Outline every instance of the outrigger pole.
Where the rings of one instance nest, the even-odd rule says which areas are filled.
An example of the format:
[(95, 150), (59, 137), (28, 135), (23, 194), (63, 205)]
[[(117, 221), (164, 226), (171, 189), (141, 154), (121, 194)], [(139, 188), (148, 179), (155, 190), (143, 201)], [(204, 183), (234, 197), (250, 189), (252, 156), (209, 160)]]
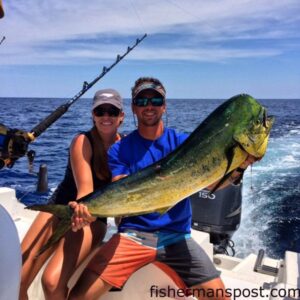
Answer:
[(0, 123), (0, 138), (4, 139), (4, 147), (0, 148), (0, 169), (5, 166), (10, 168), (14, 165), (15, 161), (26, 154), (27, 154), (29, 162), (29, 166), (31, 166), (34, 158), (35, 154), (32, 150), (27, 152), (28, 144), (32, 142), (45, 131), (68, 110), (70, 106), (74, 103), (92, 87), (96, 83), (103, 77), (116, 65), (138, 45), (146, 38), (147, 34), (144, 34), (140, 39), (138, 38), (133, 46), (128, 46), (127, 51), (122, 55), (118, 55), (115, 61), (108, 67), (103, 67), (102, 73), (89, 83), (86, 81), (84, 81), (82, 89), (72, 98), (64, 104), (60, 106), (37, 125), (29, 132), (21, 131), (23, 130), (13, 129), (11, 130)]

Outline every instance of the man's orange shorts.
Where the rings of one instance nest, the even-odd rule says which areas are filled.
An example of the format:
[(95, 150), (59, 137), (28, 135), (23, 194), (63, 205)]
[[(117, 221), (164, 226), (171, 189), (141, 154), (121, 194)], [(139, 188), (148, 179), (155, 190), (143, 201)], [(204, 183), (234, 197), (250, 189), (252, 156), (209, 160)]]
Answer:
[(159, 262), (165, 264), (176, 272), (184, 283), (187, 288), (213, 279), (219, 277), (219, 273), (215, 268), (212, 262), (202, 248), (191, 238), (184, 237), (171, 244), (157, 247), (160, 234), (135, 231), (128, 232), (116, 234), (105, 244), (98, 251), (87, 266), (88, 269), (98, 274), (102, 280), (117, 288), (121, 288), (132, 274), (140, 268), (150, 263)]

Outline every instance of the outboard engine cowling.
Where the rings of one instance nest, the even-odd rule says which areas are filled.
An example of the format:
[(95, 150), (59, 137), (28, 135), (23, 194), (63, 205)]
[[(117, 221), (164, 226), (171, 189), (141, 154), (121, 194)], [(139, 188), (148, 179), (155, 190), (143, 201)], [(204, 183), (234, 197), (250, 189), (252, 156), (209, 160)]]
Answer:
[(241, 217), (242, 193), (242, 184), (238, 185), (230, 185), (222, 189), (210, 194), (208, 190), (202, 190), (191, 196), (192, 214), (192, 227), (193, 229), (206, 232), (210, 234), (210, 240), (214, 245), (214, 253), (228, 253), (226, 249), (228, 247), (232, 248), (233, 254), (234, 255), (233, 245), (229, 243), (233, 243), (230, 239), (235, 231), (239, 228)]

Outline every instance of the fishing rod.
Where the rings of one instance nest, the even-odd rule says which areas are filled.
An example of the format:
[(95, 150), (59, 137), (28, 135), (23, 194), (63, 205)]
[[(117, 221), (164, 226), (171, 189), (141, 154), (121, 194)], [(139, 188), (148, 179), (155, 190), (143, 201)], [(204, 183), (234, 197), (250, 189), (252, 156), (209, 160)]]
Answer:
[(32, 141), (36, 138), (42, 133), (52, 124), (66, 112), (70, 106), (74, 103), (84, 94), (96, 83), (103, 77), (116, 65), (127, 55), (139, 44), (140, 44), (147, 35), (146, 33), (141, 39), (136, 39), (135, 44), (131, 47), (128, 46), (127, 51), (122, 55), (117, 55), (115, 62), (108, 67), (103, 67), (102, 73), (91, 82), (84, 81), (82, 89), (72, 98), (68, 102), (64, 104), (59, 107), (30, 131), (32, 132), (30, 133)]
[(61, 105), (51, 113), (37, 125), (28, 132), (17, 129), (10, 129), (0, 123), (0, 169), (6, 166), (6, 167), (11, 168), (17, 159), (27, 154), (30, 166), (32, 164), (35, 154), (32, 150), (27, 152), (28, 144), (32, 142), (45, 131), (68, 110), (71, 105), (73, 104), (93, 86), (103, 77), (126, 56), (148, 36), (145, 33), (141, 38), (137, 38), (135, 42), (132, 46), (128, 46), (127, 51), (121, 55), (118, 54), (115, 61), (108, 67), (104, 66), (101, 73), (91, 82), (84, 81), (82, 89), (72, 98), (65, 103)]

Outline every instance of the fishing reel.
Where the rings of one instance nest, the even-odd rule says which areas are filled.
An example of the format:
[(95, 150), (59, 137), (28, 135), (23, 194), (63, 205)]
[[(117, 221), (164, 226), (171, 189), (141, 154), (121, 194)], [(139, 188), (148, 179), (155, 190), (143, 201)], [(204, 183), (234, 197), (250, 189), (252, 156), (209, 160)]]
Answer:
[(29, 133), (22, 130), (9, 128), (2, 124), (0, 124), (0, 169), (5, 167), (12, 168), (16, 160), (26, 155), (26, 153), (29, 161), (29, 165), (32, 165), (35, 154), (34, 151), (28, 151), (28, 146), (31, 141), (35, 138)]

